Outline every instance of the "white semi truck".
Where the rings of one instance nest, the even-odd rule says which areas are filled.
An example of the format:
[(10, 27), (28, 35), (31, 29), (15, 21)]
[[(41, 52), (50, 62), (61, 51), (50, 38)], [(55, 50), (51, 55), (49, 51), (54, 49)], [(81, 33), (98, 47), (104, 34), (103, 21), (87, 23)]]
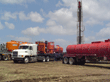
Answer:
[(20, 48), (18, 49), (13, 50), (12, 54), (12, 58), (14, 62), (14, 63), (18, 63), (18, 61), (23, 61), (25, 63), (32, 62), (36, 62), (37, 60), (37, 44), (22, 44), (18, 47)]

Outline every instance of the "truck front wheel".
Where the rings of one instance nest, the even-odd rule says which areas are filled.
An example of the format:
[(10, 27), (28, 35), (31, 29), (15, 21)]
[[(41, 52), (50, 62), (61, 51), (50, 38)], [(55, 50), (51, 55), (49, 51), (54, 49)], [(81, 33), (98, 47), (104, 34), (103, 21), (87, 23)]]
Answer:
[(3, 60), (7, 61), (8, 59), (8, 58), (5, 54), (3, 57)]
[(25, 64), (29, 63), (29, 58), (27, 57), (24, 58), (24, 63), (27, 63)]

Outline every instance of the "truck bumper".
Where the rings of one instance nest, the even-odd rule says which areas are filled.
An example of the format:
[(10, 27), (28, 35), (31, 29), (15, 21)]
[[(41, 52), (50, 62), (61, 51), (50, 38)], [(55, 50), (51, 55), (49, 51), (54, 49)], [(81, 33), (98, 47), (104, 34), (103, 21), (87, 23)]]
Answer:
[(13, 60), (22, 61), (25, 59), (23, 58), (13, 58)]

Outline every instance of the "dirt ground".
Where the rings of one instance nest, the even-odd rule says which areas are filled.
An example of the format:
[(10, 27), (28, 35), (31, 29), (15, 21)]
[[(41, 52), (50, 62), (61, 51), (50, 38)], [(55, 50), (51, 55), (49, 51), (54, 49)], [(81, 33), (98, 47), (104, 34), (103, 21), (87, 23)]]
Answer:
[(110, 82), (110, 64), (108, 63), (109, 64), (95, 63), (87, 63), (83, 66), (79, 65), (74, 65), (62, 64), (62, 62), (60, 61), (41, 62), (31, 63), (26, 64), (20, 63), (13, 63), (13, 61), (0, 61), (0, 82)]

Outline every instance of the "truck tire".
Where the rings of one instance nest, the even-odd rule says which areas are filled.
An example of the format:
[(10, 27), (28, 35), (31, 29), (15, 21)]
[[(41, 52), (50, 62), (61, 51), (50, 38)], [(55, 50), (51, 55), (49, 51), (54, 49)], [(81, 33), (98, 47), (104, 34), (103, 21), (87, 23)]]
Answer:
[(46, 58), (46, 62), (49, 62), (50, 60), (48, 55)]
[(64, 64), (68, 64), (68, 58), (66, 57), (64, 57), (64, 61), (63, 59)]
[(3, 56), (3, 60), (7, 61), (8, 59), (8, 57), (7, 56)]
[(13, 63), (18, 63), (18, 61), (16, 60), (12, 60), (15, 62)]
[(0, 62), (2, 59), (2, 55), (0, 55)]
[(25, 64), (29, 63), (29, 58), (27, 57), (24, 58), (24, 62)]
[(43, 56), (43, 58), (42, 62), (45, 62), (46, 60), (45, 56)]
[(71, 57), (69, 59), (69, 64), (71, 65), (75, 64), (75, 59)]

